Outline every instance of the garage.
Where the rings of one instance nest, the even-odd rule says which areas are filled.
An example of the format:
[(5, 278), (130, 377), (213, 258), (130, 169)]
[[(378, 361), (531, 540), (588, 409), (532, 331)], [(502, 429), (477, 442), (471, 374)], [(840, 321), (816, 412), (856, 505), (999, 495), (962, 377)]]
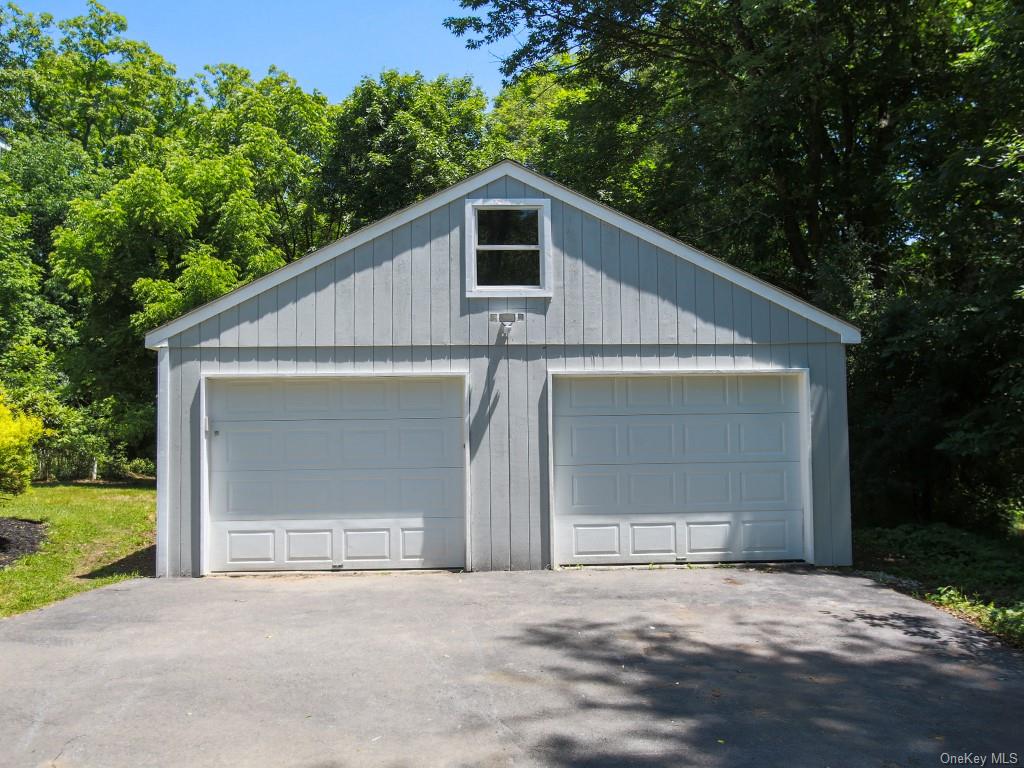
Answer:
[(700, 562), (809, 559), (809, 439), (804, 433), (803, 376), (750, 373), (731, 375), (693, 374), (670, 376), (555, 376), (553, 394), (554, 555), (559, 564)]
[(799, 560), (818, 565), (849, 565), (852, 554), (846, 378), (846, 350), (861, 339), (857, 328), (784, 291), (511, 161), (503, 161), (148, 331), (145, 344), (157, 355), (157, 574), (198, 577), (214, 571), (463, 568), (469, 571), (544, 569), (570, 564)]
[(206, 387), (208, 477), (208, 569), (212, 571), (309, 569), (452, 568), (465, 566), (465, 502), (464, 379), (460, 377), (273, 377), (210, 377)]

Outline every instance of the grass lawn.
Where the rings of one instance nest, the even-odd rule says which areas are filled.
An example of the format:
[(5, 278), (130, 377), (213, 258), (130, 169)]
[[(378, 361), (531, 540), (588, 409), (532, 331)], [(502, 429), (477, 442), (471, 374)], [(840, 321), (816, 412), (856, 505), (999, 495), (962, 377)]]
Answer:
[(999, 636), (1019, 647), (1024, 647), (1024, 536), (1019, 533), (1005, 539), (993, 538), (939, 524), (926, 525), (904, 525), (889, 529), (872, 528), (854, 530), (854, 561), (856, 567), (897, 588), (915, 595), (946, 609)]
[(23, 495), (0, 502), (0, 516), (45, 522), (47, 527), (46, 537), (39, 552), (19, 559), (0, 572), (0, 617), (34, 609), (83, 591), (140, 575), (151, 575), (155, 524), (155, 488), (123, 484), (77, 484), (45, 484), (33, 487)]

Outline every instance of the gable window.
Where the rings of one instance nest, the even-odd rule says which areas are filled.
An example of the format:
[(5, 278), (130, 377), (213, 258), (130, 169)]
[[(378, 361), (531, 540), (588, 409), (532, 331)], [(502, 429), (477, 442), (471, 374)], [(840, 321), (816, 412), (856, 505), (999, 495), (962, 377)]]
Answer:
[(494, 296), (498, 297), (551, 296), (550, 200), (545, 199), (513, 199), (509, 200), (466, 200), (466, 258), (467, 296), (475, 297)]

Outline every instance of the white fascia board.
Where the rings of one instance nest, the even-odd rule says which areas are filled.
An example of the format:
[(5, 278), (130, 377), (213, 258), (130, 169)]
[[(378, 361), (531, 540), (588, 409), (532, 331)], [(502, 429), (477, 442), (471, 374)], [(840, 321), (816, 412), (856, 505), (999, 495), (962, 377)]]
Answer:
[(520, 167), (510, 161), (502, 161), (452, 186), (356, 231), (270, 273), (240, 287), (169, 322), (150, 331), (145, 337), (146, 348), (155, 349), (172, 337), (214, 316), (324, 263), (358, 247), (439, 207), (459, 199)]
[(508, 175), (538, 189), (614, 226), (771, 301), (819, 325), (837, 333), (844, 344), (859, 344), (862, 336), (858, 328), (778, 287), (695, 248), (629, 216), (582, 195), (546, 177), (538, 175), (521, 165), (512, 162), (510, 169), (503, 171)]
[(419, 217), (438, 207), (452, 202), (489, 183), (507, 175), (551, 196), (564, 201), (591, 215), (771, 301), (821, 326), (837, 333), (844, 344), (861, 343), (861, 333), (856, 327), (773, 285), (609, 207), (588, 198), (513, 161), (504, 160), (450, 187), (321, 248), (273, 272), (189, 312), (174, 320), (149, 332), (145, 338), (146, 347), (155, 349), (171, 337), (255, 296)]

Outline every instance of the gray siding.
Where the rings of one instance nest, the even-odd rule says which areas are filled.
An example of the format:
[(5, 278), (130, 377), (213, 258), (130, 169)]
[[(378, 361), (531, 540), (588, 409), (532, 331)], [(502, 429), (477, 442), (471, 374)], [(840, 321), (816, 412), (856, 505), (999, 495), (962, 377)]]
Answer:
[[(777, 344), (838, 341), (838, 335), (707, 271), (557, 200), (552, 198), (554, 296), (550, 299), (466, 299), (463, 280), (463, 200), (454, 201), (282, 284), (203, 324), (203, 346), (274, 347), (393, 347), (495, 344), (498, 332), (488, 321), (487, 312), (514, 309), (528, 313), (528, 322), (514, 326), (510, 345), (582, 344), (603, 346), (692, 344), (724, 346), (766, 343)], [(466, 197), (548, 197), (508, 177), (479, 189)], [(170, 346), (190, 346), (186, 331), (170, 339)]]
[[(727, 351), (700, 345), (661, 345), (650, 351), (635, 345), (602, 346), (566, 345), (533, 346), (496, 344), (435, 347), (281, 347), (263, 351), (234, 347), (191, 347), (170, 349), (172, 424), (170, 446), (170, 524), (168, 565), (172, 574), (190, 575), (199, 556), (198, 542), (191, 532), (199, 527), (199, 382), (201, 372), (393, 373), (451, 371), (467, 373), (470, 381), (470, 531), (474, 569), (534, 569), (549, 566), (547, 373), (566, 369), (607, 370), (658, 368), (667, 372), (715, 367), (727, 370), (755, 368), (757, 345), (731, 345)], [(758, 362), (756, 367), (806, 366), (810, 369), (812, 434), (812, 483), (816, 563), (826, 565), (851, 563), (851, 548), (844, 346), (833, 341), (772, 346), (772, 359)]]
[[(548, 372), (569, 369), (725, 370), (801, 367), (810, 368), (815, 559), (820, 564), (848, 564), (851, 558), (844, 348), (835, 333), (556, 199), (552, 199), (554, 295), (551, 299), (467, 299), (463, 283), (463, 200), (452, 202), (220, 314), (169, 340), (169, 573), (187, 575), (197, 568), (199, 553), (200, 442), (199, 383), (202, 372), (304, 373), (454, 371), (468, 374), (470, 383), (470, 534), (474, 569), (527, 569), (548, 566)], [(508, 176), (472, 193), (468, 197), (545, 197)], [(501, 339), (486, 314), (507, 309), (526, 312), (526, 323), (516, 323), (508, 340)]]

